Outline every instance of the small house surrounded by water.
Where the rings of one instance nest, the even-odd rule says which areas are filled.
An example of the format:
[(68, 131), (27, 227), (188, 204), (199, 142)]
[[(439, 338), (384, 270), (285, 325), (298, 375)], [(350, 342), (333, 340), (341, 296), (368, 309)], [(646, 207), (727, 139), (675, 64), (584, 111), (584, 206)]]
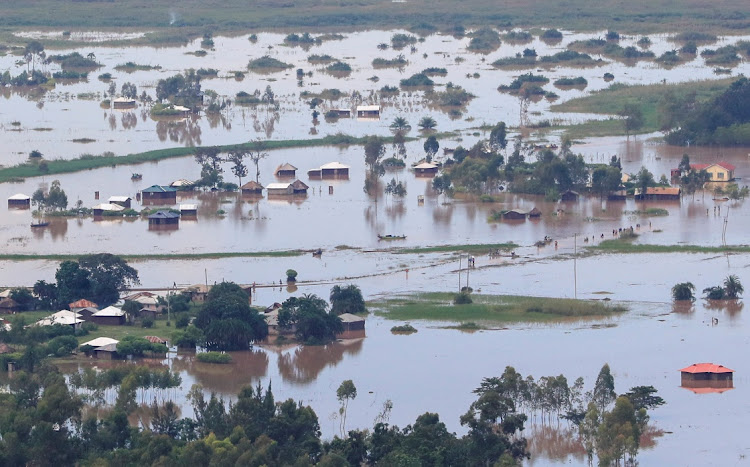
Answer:
[(364, 105), (360, 106), (357, 106), (356, 110), (357, 112), (357, 117), (379, 118), (381, 109), (380, 105)]
[(365, 337), (365, 318), (349, 313), (345, 313), (340, 315), (339, 315), (343, 328), (342, 332), (336, 335), (336, 338), (341, 339), (353, 339)]
[(13, 195), (8, 198), (8, 209), (30, 209), (31, 198), (30, 196), (20, 193)]
[(132, 199), (130, 197), (126, 196), (110, 196), (107, 203), (114, 204), (121, 206), (125, 208), (131, 208), (131, 203)]
[(423, 162), (413, 167), (414, 169), (415, 175), (420, 176), (433, 176), (437, 174), (438, 170), (438, 165), (428, 162)]
[(525, 220), (528, 213), (524, 210), (518, 209), (513, 209), (506, 211), (502, 214), (502, 218), (508, 220)]
[(156, 185), (154, 185), (141, 191), (144, 204), (176, 204), (177, 191), (175, 187)]
[(350, 167), (339, 162), (332, 162), (323, 165), (316, 169), (312, 169), (308, 171), (308, 176), (311, 178), (348, 178)]
[(179, 224), (180, 215), (176, 213), (169, 211), (161, 210), (148, 216), (149, 227), (156, 226), (178, 226)]
[(576, 201), (579, 199), (579, 193), (572, 190), (570, 190), (563, 192), (560, 196), (560, 200), (565, 202)]
[(542, 214), (542, 212), (536, 207), (534, 207), (528, 214), (529, 218), (540, 218)]
[(114, 99), (113, 102), (113, 109), (130, 109), (136, 107), (136, 101), (137, 100), (121, 96)]
[(679, 187), (647, 187), (645, 195), (641, 195), (641, 189), (635, 189), (635, 200), (680, 200), (681, 190)]
[(252, 180), (241, 186), (241, 194), (244, 196), (262, 196), (262, 192), (264, 188), (260, 183)]
[(696, 363), (680, 370), (681, 374), (681, 386), (689, 388), (699, 388), (703, 387), (714, 388), (733, 388), (733, 370), (723, 366), (711, 363)]
[(296, 180), (290, 185), (292, 189), (292, 193), (296, 195), (306, 195), (309, 188), (306, 184), (299, 180)]
[(195, 220), (197, 217), (197, 204), (180, 204), (179, 208), (180, 216), (185, 218), (189, 218), (189, 220)]
[(296, 172), (298, 169), (294, 166), (288, 163), (284, 163), (277, 167), (274, 173), (276, 177), (281, 178), (292, 178), (296, 177)]
[(736, 168), (735, 166), (726, 162), (717, 162), (719, 163), (705, 164), (691, 164), (691, 169), (698, 171), (705, 170), (709, 175), (709, 182), (727, 182), (734, 179), (734, 172)]
[(120, 212), (125, 210), (125, 207), (118, 204), (106, 203), (95, 205), (92, 209), (94, 217), (98, 217), (107, 214)]
[(271, 183), (267, 185), (266, 189), (269, 196), (281, 196), (290, 195), (293, 193), (292, 184), (290, 183)]

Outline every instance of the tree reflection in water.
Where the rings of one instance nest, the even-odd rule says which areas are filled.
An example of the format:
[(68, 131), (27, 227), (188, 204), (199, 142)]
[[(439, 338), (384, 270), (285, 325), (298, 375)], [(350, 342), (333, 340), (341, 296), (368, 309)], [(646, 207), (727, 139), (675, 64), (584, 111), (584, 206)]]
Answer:
[(164, 118), (157, 121), (156, 128), (157, 135), (160, 141), (166, 141), (167, 137), (171, 141), (180, 143), (186, 146), (197, 146), (201, 145), (201, 136), (202, 132), (197, 117), (189, 117), (177, 121), (165, 119)]
[(725, 312), (730, 321), (734, 321), (738, 316), (744, 307), (744, 303), (740, 300), (705, 300), (704, 306), (707, 311)]
[(279, 371), (285, 382), (304, 385), (313, 382), (324, 369), (329, 366), (335, 366), (342, 361), (345, 355), (356, 355), (361, 352), (364, 339), (354, 339), (352, 340), (337, 341), (324, 346), (297, 346), (294, 351), (280, 354), (278, 360)]
[(269, 359), (266, 352), (259, 350), (254, 351), (244, 351), (230, 352), (232, 360), (229, 364), (215, 364), (198, 362), (193, 353), (180, 353), (172, 362), (172, 370), (178, 372), (184, 372), (190, 375), (207, 390), (227, 395), (236, 395), (242, 387), (255, 384), (259, 379), (264, 378), (267, 374)]

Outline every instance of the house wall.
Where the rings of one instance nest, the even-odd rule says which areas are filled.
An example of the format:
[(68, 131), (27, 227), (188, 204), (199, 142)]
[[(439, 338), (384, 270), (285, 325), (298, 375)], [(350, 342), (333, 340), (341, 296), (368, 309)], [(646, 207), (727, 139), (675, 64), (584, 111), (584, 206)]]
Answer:
[(728, 181), (733, 177), (730, 171), (722, 167), (718, 166), (712, 166), (705, 170), (710, 174), (710, 181)]
[(30, 200), (8, 200), (8, 207), (10, 208), (21, 209), (25, 209), (30, 208)]
[(121, 325), (125, 324), (125, 316), (119, 317), (115, 317), (103, 316), (101, 317), (91, 316), (90, 321), (96, 324), (101, 325)]

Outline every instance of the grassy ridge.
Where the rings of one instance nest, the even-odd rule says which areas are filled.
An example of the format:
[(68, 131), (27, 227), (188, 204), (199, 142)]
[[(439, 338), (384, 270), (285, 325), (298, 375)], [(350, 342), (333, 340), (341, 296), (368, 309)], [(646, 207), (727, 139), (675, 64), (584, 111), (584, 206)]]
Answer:
[(219, 4), (194, 0), (171, 1), (165, 0), (130, 0), (119, 2), (82, 2), (55, 0), (36, 0), (32, 2), (2, 2), (0, 9), (0, 27), (81, 28), (104, 27), (147, 28), (169, 28), (179, 35), (183, 27), (196, 28), (214, 26), (222, 30), (238, 30), (295, 27), (317, 28), (376, 27), (386, 28), (411, 26), (418, 22), (447, 27), (457, 24), (523, 27), (543, 26), (577, 30), (598, 30), (615, 27), (620, 32), (638, 33), (671, 30), (678, 31), (687, 27), (725, 31), (737, 31), (747, 27), (750, 17), (746, 0), (717, 0), (713, 2), (698, 0), (671, 1), (667, 0), (618, 2), (615, 8), (608, 2), (541, 0), (530, 3), (525, 0), (507, 0), (500, 5), (494, 0), (411, 0), (402, 3), (379, 0), (360, 0), (346, 3), (312, 0), (247, 2), (242, 0), (226, 0)]
[[(36, 176), (60, 174), (120, 165), (130, 165), (186, 156), (194, 154), (196, 148), (188, 147), (162, 149), (121, 156), (91, 156), (69, 160), (46, 160), (48, 169), (46, 173), (40, 172), (38, 165), (30, 163), (0, 169), (0, 183)], [(310, 147), (333, 145), (345, 145), (364, 144), (366, 137), (354, 137), (346, 135), (330, 135), (322, 138), (295, 140), (267, 141), (266, 148), (270, 150), (276, 149)], [(218, 146), (223, 152), (241, 148), (252, 148), (252, 143)]]
[[(235, 258), (254, 257), (292, 257), (304, 254), (302, 250), (283, 250), (279, 251), (251, 252), (220, 252), (198, 253), (153, 254), (122, 254), (117, 256), (129, 261), (162, 260), (187, 260), (210, 259)], [(75, 261), (86, 254), (0, 254), (0, 261), (17, 261), (40, 260), (63, 261), (69, 260)]]
[(513, 249), (519, 246), (511, 241), (506, 243), (492, 244), (479, 244), (457, 245), (448, 245), (429, 247), (401, 248), (395, 251), (396, 253), (407, 254), (437, 253), (442, 252), (460, 252), (484, 254), (491, 250), (497, 249), (508, 250)]
[(610, 305), (602, 302), (568, 299), (497, 295), (470, 295), (475, 303), (464, 305), (452, 305), (454, 294), (435, 292), (409, 295), (369, 302), (368, 306), (375, 311), (376, 315), (393, 320), (423, 320), (461, 322), (507, 323), (530, 322), (549, 322), (591, 318), (601, 318), (624, 312), (627, 309), (619, 305)]
[(598, 244), (586, 248), (594, 251), (620, 253), (750, 253), (750, 246), (743, 245), (725, 246), (673, 245), (635, 244), (629, 241), (623, 240), (605, 240)]
[[(704, 101), (716, 96), (725, 91), (735, 78), (728, 79), (696, 81), (674, 84), (628, 85), (615, 84), (606, 89), (556, 105), (551, 106), (551, 110), (555, 112), (588, 113), (610, 115), (615, 115), (623, 109), (625, 105), (631, 104), (639, 107), (643, 113), (644, 124), (638, 133), (651, 133), (659, 130), (658, 113), (658, 105), (665, 92), (670, 91), (674, 92), (676, 96), (682, 96), (695, 91), (697, 101)], [(618, 119), (591, 121), (580, 124), (560, 127), (565, 129), (572, 138), (599, 136), (618, 136), (626, 134), (623, 123)]]

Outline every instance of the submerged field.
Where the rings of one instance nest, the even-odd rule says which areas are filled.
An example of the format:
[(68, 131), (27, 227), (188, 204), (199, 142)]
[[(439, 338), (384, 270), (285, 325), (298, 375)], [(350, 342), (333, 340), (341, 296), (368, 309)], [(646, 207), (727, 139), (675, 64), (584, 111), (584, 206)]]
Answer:
[(392, 320), (423, 320), (459, 322), (477, 322), (487, 324), (520, 323), (522, 322), (537, 323), (608, 317), (626, 312), (627, 308), (619, 304), (610, 304), (599, 301), (503, 295), (491, 295), (471, 294), (473, 304), (453, 305), (454, 293), (433, 292), (406, 295), (376, 300), (369, 303), (370, 308), (375, 310), (376, 315)]

